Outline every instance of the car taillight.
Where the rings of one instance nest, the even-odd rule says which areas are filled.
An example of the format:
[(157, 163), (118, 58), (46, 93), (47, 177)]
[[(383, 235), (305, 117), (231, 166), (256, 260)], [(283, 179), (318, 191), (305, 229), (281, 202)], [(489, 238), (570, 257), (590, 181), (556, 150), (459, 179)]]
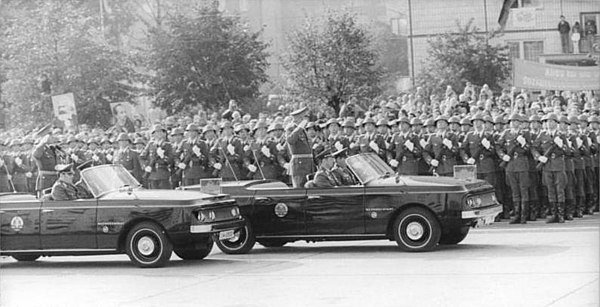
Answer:
[(239, 215), (239, 209), (236, 207), (235, 207), (231, 209), (231, 213), (232, 217), (238, 217)]
[(483, 201), (482, 201), (481, 197), (468, 197), (466, 201), (468, 206), (471, 208), (479, 207), (482, 206)]

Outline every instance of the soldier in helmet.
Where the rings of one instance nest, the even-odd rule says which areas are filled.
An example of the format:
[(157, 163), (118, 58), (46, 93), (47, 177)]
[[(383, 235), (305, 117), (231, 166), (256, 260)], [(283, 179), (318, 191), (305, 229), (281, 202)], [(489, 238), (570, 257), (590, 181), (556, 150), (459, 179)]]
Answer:
[(65, 151), (58, 145), (59, 141), (51, 132), (51, 126), (47, 125), (37, 132), (37, 135), (44, 135), (43, 137), (33, 151), (33, 157), (36, 163), (38, 170), (38, 175), (36, 183), (36, 191), (40, 197), (42, 191), (51, 187), (58, 178), (58, 174), (55, 169), (56, 165), (64, 161), (67, 155)]
[(476, 114), (472, 119), (474, 130), (468, 133), (463, 140), (460, 153), (463, 161), (469, 165), (477, 165), (477, 175), (478, 179), (482, 179), (494, 186), (496, 186), (496, 174), (495, 161), (494, 159), (496, 155), (495, 142), (491, 132), (484, 131), (484, 122), (482, 114)]
[(366, 132), (360, 136), (358, 142), (361, 152), (365, 153), (370, 152), (374, 153), (380, 157), (383, 161), (387, 161), (387, 151), (385, 143), (384, 137), (376, 132), (376, 123), (374, 119), (369, 117), (365, 119), (362, 123)]
[[(564, 194), (565, 194), (565, 208), (563, 216), (564, 220), (573, 220), (573, 217), (575, 209), (575, 185), (574, 164), (575, 152), (571, 150), (566, 152), (564, 156), (565, 164), (566, 182)], [(574, 147), (570, 138), (569, 129), (570, 121), (567, 116), (563, 115), (559, 117), (559, 121), (558, 128), (559, 133), (565, 136), (569, 148)]]
[[(169, 141), (172, 146), (174, 157), (174, 165), (179, 162), (177, 153), (182, 152), (184, 130), (180, 127), (176, 127), (171, 130)], [(171, 171), (171, 177), (170, 179), (172, 188), (174, 189), (180, 186), (182, 181), (182, 169), (175, 167)]]
[(583, 156), (589, 153), (589, 149), (584, 142), (580, 135), (578, 119), (576, 116), (571, 116), (569, 120), (568, 134), (567, 138), (573, 149), (571, 157), (571, 161), (573, 164), (573, 173), (569, 175), (572, 182), (567, 184), (572, 185), (575, 201), (574, 209), (571, 209), (572, 204), (566, 204), (568, 211), (572, 210), (572, 217), (582, 218), (585, 207), (585, 165)]
[(436, 133), (430, 135), (426, 145), (423, 151), (423, 157), (430, 166), (431, 172), (442, 176), (453, 176), (454, 172), (454, 167), (457, 163), (457, 158), (459, 157), (458, 136), (448, 130), (448, 119), (444, 116), (438, 116), (435, 120), (435, 124), (437, 128)]
[(209, 156), (210, 156), (209, 148), (206, 142), (199, 137), (199, 128), (196, 124), (192, 123), (186, 127), (187, 137), (183, 142), (183, 144), (176, 153), (176, 161), (177, 167), (182, 173), (182, 185), (185, 186), (199, 184), (201, 178), (210, 178), (212, 172), (209, 166), (210, 162)]
[(547, 125), (547, 130), (543, 132), (535, 141), (532, 146), (532, 152), (535, 158), (542, 165), (542, 182), (547, 187), (550, 213), (551, 216), (547, 219), (546, 223), (564, 223), (565, 195), (565, 190), (567, 177), (565, 170), (566, 169), (564, 157), (570, 150), (565, 136), (558, 131), (558, 117), (554, 114), (548, 114), (543, 119)]
[(586, 169), (584, 180), (585, 180), (586, 204), (586, 209), (584, 210), (584, 214), (593, 214), (594, 209), (597, 205), (598, 201), (597, 195), (595, 194), (598, 184), (596, 175), (594, 169), (594, 165), (593, 158), (598, 149), (597, 136), (594, 132), (588, 129), (588, 120), (587, 116), (583, 114), (578, 117), (580, 125), (580, 131), (581, 137), (584, 141), (585, 144), (590, 150), (583, 156)]
[(144, 170), (146, 174), (149, 189), (171, 189), (170, 178), (170, 173), (174, 160), (174, 156), (172, 146), (166, 139), (167, 132), (160, 123), (153, 126), (151, 131), (152, 139), (147, 145), (140, 155), (140, 158), (147, 162)]
[(515, 216), (510, 222), (511, 224), (518, 223), (526, 223), (528, 217), (529, 203), (529, 187), (530, 183), (529, 172), (529, 155), (531, 148), (530, 138), (529, 134), (521, 129), (522, 117), (517, 114), (512, 114), (509, 119), (510, 129), (505, 130), (500, 137), (497, 144), (497, 149), (498, 155), (503, 161), (502, 165), (505, 169), (506, 177), (511, 189)]
[(419, 141), (419, 137), (412, 132), (409, 119), (407, 117), (401, 116), (398, 120), (399, 132), (394, 135), (391, 146), (392, 156), (392, 160), (390, 160), (390, 164), (399, 174), (406, 175), (418, 175), (418, 166), (422, 153), (422, 149)]
[(211, 149), (212, 158), (218, 162), (213, 164), (214, 168), (219, 170), (220, 177), (225, 181), (235, 181), (242, 180), (241, 173), (241, 169), (243, 165), (243, 146), (239, 138), (238, 138), (233, 134), (234, 130), (233, 125), (228, 121), (226, 121), (221, 124), (221, 135), (215, 144)]
[(599, 194), (600, 184), (600, 172), (599, 168), (600, 160), (599, 148), (600, 138), (600, 119), (597, 115), (593, 115), (588, 118), (589, 127), (587, 128), (588, 133), (588, 137), (590, 140), (592, 145), (591, 150), (593, 159), (594, 171), (593, 173), (594, 177), (594, 199), (595, 207), (593, 211), (598, 213), (600, 204)]
[[(531, 154), (529, 161), (530, 183), (530, 215), (529, 220), (534, 221), (538, 218), (546, 218), (547, 212), (547, 205), (546, 194), (544, 187), (541, 183), (541, 172), (536, 167), (537, 163)], [(542, 125), (540, 116), (532, 115), (529, 119), (529, 133), (532, 143), (538, 138), (542, 131), (541, 129)]]
[(121, 165), (140, 182), (142, 177), (142, 169), (138, 153), (130, 148), (132, 144), (131, 139), (127, 133), (120, 133), (117, 138), (117, 140), (119, 147), (114, 153), (113, 164)]

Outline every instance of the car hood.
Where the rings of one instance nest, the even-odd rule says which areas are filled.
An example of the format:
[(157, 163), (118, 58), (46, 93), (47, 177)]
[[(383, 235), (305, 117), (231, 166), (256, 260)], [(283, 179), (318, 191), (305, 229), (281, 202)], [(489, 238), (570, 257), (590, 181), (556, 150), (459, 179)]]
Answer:
[(451, 177), (419, 176), (392, 176), (392, 177), (377, 179), (370, 181), (366, 186), (371, 187), (398, 186), (405, 187), (410, 190), (412, 189), (417, 190), (428, 190), (432, 192), (441, 191), (478, 191), (492, 188), (492, 186), (483, 180), (468, 180), (456, 179)]
[(151, 201), (163, 201), (184, 202), (198, 200), (214, 200), (227, 198), (226, 194), (213, 195), (195, 191), (167, 190), (133, 189), (130, 194), (126, 191), (116, 191), (108, 193), (101, 198), (104, 199), (131, 199)]

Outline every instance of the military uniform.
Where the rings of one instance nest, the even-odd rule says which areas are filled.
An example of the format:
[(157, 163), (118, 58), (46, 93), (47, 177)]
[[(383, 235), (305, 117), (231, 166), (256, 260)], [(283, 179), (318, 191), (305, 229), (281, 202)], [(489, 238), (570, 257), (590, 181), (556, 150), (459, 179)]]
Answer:
[(55, 166), (61, 162), (60, 154), (60, 149), (55, 145), (50, 146), (45, 143), (39, 143), (33, 151), (33, 157), (36, 163), (38, 169), (38, 173), (35, 190), (39, 193), (45, 189), (50, 188), (58, 178), (58, 175), (55, 170)]
[(289, 175), (292, 180), (293, 188), (302, 188), (307, 180), (306, 176), (314, 172), (315, 166), (311, 147), (309, 143), (308, 137), (304, 128), (299, 125), (286, 137), (289, 153), (292, 155), (289, 163)]
[(462, 142), (461, 155), (463, 162), (470, 165), (476, 165), (477, 169), (477, 177), (486, 181), (493, 186), (496, 186), (496, 176), (495, 159), (496, 155), (495, 142), (492, 134), (484, 131), (471, 131), (466, 134)]
[(418, 175), (419, 162), (422, 154), (422, 150), (418, 136), (409, 131), (407, 132), (399, 132), (394, 135), (392, 143), (392, 160), (390, 160), (390, 165), (397, 170), (398, 173), (402, 175)]
[[(529, 212), (529, 188), (530, 184), (529, 163), (529, 158), (531, 147), (531, 143), (529, 133), (512, 128), (504, 131), (498, 141), (496, 148), (497, 153), (505, 165), (505, 176), (511, 190), (515, 216), (510, 223), (526, 223)], [(515, 114), (508, 120), (513, 121), (521, 121), (520, 115)]]
[(61, 180), (57, 180), (52, 187), (51, 195), (53, 200), (58, 201), (73, 200), (78, 199), (78, 192), (76, 187), (72, 184)]
[[(155, 141), (155, 140), (148, 143), (146, 147), (139, 156), (146, 161), (145, 171), (147, 175), (148, 185), (149, 189), (171, 189), (170, 180), (170, 171), (174, 162), (174, 155), (172, 147), (170, 143), (166, 141)], [(155, 125), (152, 131), (153, 134), (159, 130), (165, 131), (161, 126)]]
[(199, 184), (201, 178), (208, 178), (212, 177), (212, 171), (209, 166), (209, 158), (210, 152), (207, 143), (200, 139), (186, 139), (184, 143), (177, 155), (179, 157), (178, 164), (178, 168), (183, 170), (183, 186)]
[(241, 169), (243, 165), (243, 146), (239, 138), (233, 136), (226, 138), (223, 137), (217, 140), (211, 151), (214, 158), (221, 166), (220, 171), (220, 177), (225, 181), (235, 181), (243, 179), (242, 177)]
[[(423, 151), (424, 160), (431, 166), (431, 170), (435, 173), (442, 176), (453, 176), (454, 172), (454, 167), (457, 163), (457, 158), (459, 154), (458, 140), (457, 136), (448, 130), (443, 131), (439, 131), (429, 136), (427, 143)], [(435, 121), (442, 120), (446, 120), (443, 118), (439, 118)]]
[(336, 177), (332, 171), (323, 168), (319, 168), (319, 169), (316, 173), (313, 180), (314, 186), (314, 187), (319, 188), (329, 188), (341, 185), (341, 184), (342, 183), (337, 181)]

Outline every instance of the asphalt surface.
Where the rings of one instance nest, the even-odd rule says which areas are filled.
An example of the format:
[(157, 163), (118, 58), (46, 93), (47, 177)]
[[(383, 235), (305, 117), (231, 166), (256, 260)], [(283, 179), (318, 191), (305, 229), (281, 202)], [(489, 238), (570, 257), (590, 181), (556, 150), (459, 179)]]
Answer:
[(132, 266), (125, 255), (43, 258), (33, 263), (19, 263), (10, 258), (0, 258), (0, 306), (277, 306), (600, 306), (600, 214), (562, 224), (546, 224), (540, 221), (521, 225), (509, 225), (504, 221), (485, 228), (474, 229), (460, 245), (443, 246), (430, 253), (407, 253), (399, 251), (393, 241), (369, 241), (313, 243), (297, 242), (284, 247), (268, 249), (258, 245), (248, 255), (225, 255), (215, 247), (207, 259), (194, 262), (182, 261), (174, 254), (168, 267), (156, 269), (139, 269)]

